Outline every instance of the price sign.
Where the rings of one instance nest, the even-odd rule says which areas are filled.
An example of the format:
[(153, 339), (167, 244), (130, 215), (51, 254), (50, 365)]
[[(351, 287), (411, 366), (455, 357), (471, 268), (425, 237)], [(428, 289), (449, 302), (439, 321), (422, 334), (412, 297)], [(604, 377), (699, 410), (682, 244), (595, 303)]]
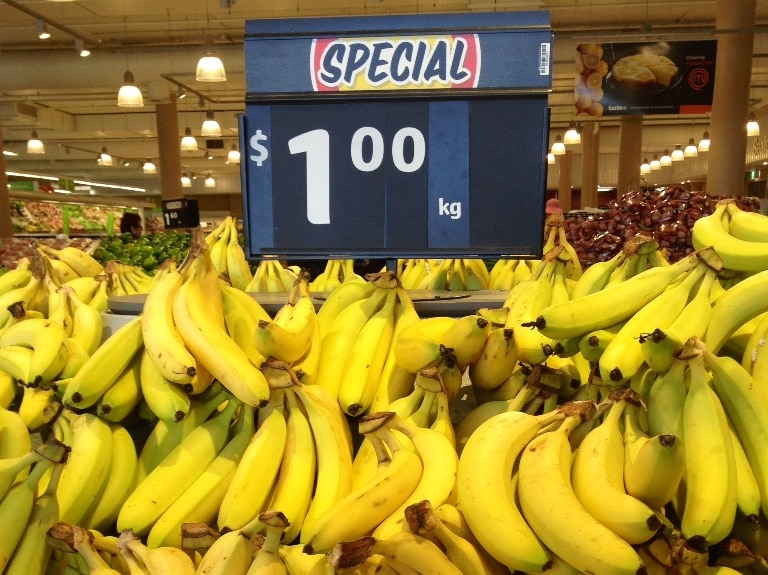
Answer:
[[(549, 31), (524, 29), (534, 52), (516, 60), (527, 61), (526, 74), (481, 74), (481, 62), (490, 70), (500, 67), (491, 54), (486, 57), (483, 31), (445, 33), (444, 28), (472, 20), (462, 19), (386, 19), (385, 27), (426, 25), (428, 31), (414, 39), (398, 33), (339, 39), (340, 33), (313, 38), (306, 52), (309, 79), (304, 74), (306, 93), (286, 72), (292, 67), (284, 62), (268, 75), (263, 66), (277, 53), (293, 63), (307, 37), (284, 38), (282, 29), (288, 21), (270, 22), (280, 40), (268, 35), (258, 39), (269, 43), (273, 56), (247, 58), (247, 69), (260, 71), (259, 95), (249, 86), (245, 115), (241, 117), (246, 245), (248, 256), (283, 255), (294, 257), (460, 257), (492, 255), (538, 257), (542, 243), (548, 121), (547, 106)], [(328, 35), (333, 27), (373, 27), (381, 34), (382, 22), (376, 18), (322, 20), (323, 33)], [(503, 47), (496, 19), (492, 45)], [(427, 34), (431, 25), (441, 34)]]
[(196, 199), (181, 199), (177, 200), (162, 200), (162, 207), (164, 227), (168, 229), (189, 228), (197, 227), (200, 224), (198, 203)]

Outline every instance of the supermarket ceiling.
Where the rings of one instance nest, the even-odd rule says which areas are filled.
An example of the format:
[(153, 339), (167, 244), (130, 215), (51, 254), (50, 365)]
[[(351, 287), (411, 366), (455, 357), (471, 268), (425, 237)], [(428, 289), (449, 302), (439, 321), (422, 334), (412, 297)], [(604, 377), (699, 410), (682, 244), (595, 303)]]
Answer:
[[(716, 7), (715, 0), (646, 0), (344, 0), (85, 0), (65, 1), (35, 0), (0, 0), (0, 116), (5, 150), (19, 154), (5, 157), (8, 171), (43, 173), (93, 180), (134, 183), (156, 181), (158, 176), (144, 175), (139, 164), (147, 159), (158, 162), (157, 127), (153, 104), (168, 99), (170, 94), (187, 95), (178, 101), (180, 131), (190, 127), (201, 149), (194, 152), (182, 152), (182, 170), (197, 174), (209, 173), (231, 183), (213, 191), (239, 193), (239, 167), (225, 163), (227, 152), (237, 141), (237, 114), (244, 110), (245, 80), (243, 50), (244, 22), (253, 19), (358, 15), (549, 10), (555, 39), (553, 89), (549, 97), (553, 129), (562, 130), (573, 118), (574, 50), (577, 43), (636, 41), (643, 39), (694, 40), (713, 38)], [(757, 1), (750, 97), (753, 110), (768, 115), (768, 1)], [(643, 146), (652, 150), (654, 133), (684, 130), (686, 140), (693, 124), (697, 139), (706, 127), (708, 116), (647, 116)], [(196, 83), (194, 76), (196, 62), (206, 49), (210, 42), (227, 69), (226, 83)], [(117, 93), (126, 70), (131, 70), (145, 98), (144, 108), (118, 108)], [(222, 128), (222, 138), (206, 139), (198, 135), (207, 111), (213, 111)], [(35, 129), (46, 146), (46, 155), (28, 156), (25, 143)], [(116, 160), (115, 167), (98, 166), (95, 159), (104, 146)], [(82, 43), (93, 52), (89, 58), (80, 58), (75, 44)], [(43, 23), (52, 36), (45, 41), (37, 37)]]

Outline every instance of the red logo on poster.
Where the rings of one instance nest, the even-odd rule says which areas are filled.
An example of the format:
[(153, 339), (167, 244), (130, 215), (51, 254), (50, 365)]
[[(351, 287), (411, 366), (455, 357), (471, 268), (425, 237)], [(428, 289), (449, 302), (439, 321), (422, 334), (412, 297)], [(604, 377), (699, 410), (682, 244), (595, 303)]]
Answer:
[(479, 38), (475, 33), (435, 36), (390, 38), (357, 38), (353, 39), (325, 38), (313, 40), (311, 52), (311, 75), (314, 91), (394, 90), (403, 89), (463, 89), (476, 88), (479, 80), (481, 56)]
[(706, 69), (702, 68), (695, 68), (689, 73), (688, 78), (688, 82), (690, 87), (694, 90), (701, 90), (709, 84), (709, 73)]

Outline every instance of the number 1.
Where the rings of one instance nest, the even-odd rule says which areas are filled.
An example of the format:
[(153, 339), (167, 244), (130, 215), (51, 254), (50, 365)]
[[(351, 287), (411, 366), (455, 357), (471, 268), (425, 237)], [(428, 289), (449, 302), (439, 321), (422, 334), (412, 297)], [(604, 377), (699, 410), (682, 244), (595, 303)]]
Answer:
[(288, 143), (290, 154), (306, 153), (306, 186), (307, 220), (313, 224), (330, 224), (329, 192), (330, 184), (329, 134), (326, 130), (318, 129), (301, 134), (290, 139)]

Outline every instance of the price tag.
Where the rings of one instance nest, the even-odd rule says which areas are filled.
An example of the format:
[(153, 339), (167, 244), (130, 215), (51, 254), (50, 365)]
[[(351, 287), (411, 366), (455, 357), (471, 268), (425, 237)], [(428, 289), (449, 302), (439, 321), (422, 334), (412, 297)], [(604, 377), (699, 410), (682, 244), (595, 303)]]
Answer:
[[(281, 40), (270, 45), (290, 63), (302, 56), (302, 50), (286, 50), (284, 44), (307, 44), (305, 67), (298, 71), (286, 63), (264, 76), (264, 58), (252, 65), (246, 40), (247, 72), (257, 67), (262, 73), (258, 86), (269, 98), (250, 90), (240, 128), (247, 256), (255, 258), (271, 255), (312, 258), (325, 257), (400, 257), (539, 256), (542, 244), (548, 120), (547, 102), (549, 30), (524, 30), (531, 52), (517, 59), (528, 62), (524, 73), (513, 79), (508, 72), (482, 75), (480, 62), (491, 71), (500, 68), (493, 51), (486, 55), (483, 30), (444, 32), (443, 27), (473, 20), (405, 19), (386, 20), (387, 27), (399, 24), (410, 31), (358, 37), (348, 27), (381, 25), (380, 21), (341, 19), (349, 38), (331, 34), (328, 20), (319, 24), (328, 35)], [(296, 83), (293, 97), (273, 97), (298, 81), (285, 78), (292, 70), (310, 86), (306, 94)], [(492, 46), (501, 48), (507, 39), (494, 28)], [(412, 36), (419, 23), (426, 27), (424, 35)], [(287, 24), (280, 20), (275, 34)]]
[(181, 199), (177, 200), (162, 200), (162, 208), (164, 227), (168, 229), (189, 228), (197, 227), (200, 224), (198, 203), (196, 199)]

